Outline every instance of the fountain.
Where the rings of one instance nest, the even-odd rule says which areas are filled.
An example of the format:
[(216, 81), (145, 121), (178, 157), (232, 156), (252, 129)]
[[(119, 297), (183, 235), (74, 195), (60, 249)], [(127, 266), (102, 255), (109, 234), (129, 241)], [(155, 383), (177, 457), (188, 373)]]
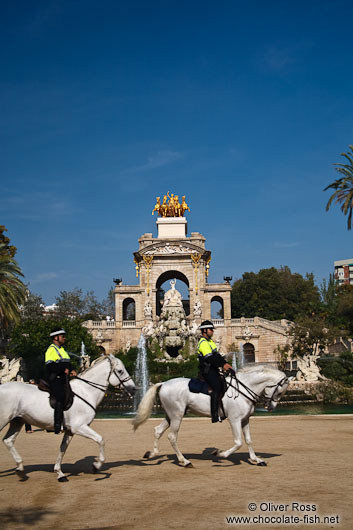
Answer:
[(236, 352), (232, 352), (232, 367), (235, 372), (237, 369), (237, 365)]
[(243, 368), (245, 364), (244, 351), (244, 347), (242, 343), (240, 345), (239, 351), (235, 353), (236, 360), (235, 358), (236, 367), (238, 370)]
[(90, 367), (90, 358), (88, 354), (86, 353), (85, 346), (84, 342), (82, 340), (81, 345), (81, 350), (80, 355), (72, 354), (71, 352), (71, 355), (75, 355), (74, 356), (79, 358), (79, 362), (80, 370), (84, 370)]
[(149, 383), (149, 376), (148, 372), (147, 359), (146, 340), (145, 336), (141, 333), (138, 344), (138, 352), (136, 362), (135, 372), (134, 379), (136, 387), (136, 392), (134, 398), (134, 411), (136, 411), (139, 404), (142, 398), (148, 389)]
[[(198, 333), (198, 325), (194, 319), (188, 327), (186, 314), (183, 305), (181, 293), (175, 287), (176, 283), (176, 279), (170, 281), (171, 287), (165, 294), (161, 314), (154, 324), (151, 320), (143, 329), (144, 336), (151, 340), (156, 339), (163, 353), (164, 357), (161, 361), (170, 361), (174, 360), (179, 361), (183, 360), (180, 350), (186, 345), (187, 340), (191, 341), (195, 341), (195, 337)], [(202, 305), (200, 304), (195, 304), (196, 310)]]

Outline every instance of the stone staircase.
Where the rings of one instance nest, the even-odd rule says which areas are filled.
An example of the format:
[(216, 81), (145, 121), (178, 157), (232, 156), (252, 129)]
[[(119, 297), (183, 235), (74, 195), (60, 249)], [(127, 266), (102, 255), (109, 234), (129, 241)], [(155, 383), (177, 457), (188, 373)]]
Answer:
[(307, 392), (301, 389), (288, 389), (283, 397), (281, 398), (280, 403), (281, 406), (301, 404), (308, 404), (317, 402), (316, 397)]

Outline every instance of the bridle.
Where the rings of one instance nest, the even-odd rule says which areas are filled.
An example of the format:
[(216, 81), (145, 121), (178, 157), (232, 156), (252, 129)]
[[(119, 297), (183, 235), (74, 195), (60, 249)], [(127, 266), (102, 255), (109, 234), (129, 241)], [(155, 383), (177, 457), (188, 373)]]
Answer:
[[(263, 393), (268, 388), (275, 388), (270, 396), (266, 396), (259, 395), (237, 378), (236, 374), (232, 375), (230, 381), (226, 381), (227, 385), (227, 391), (229, 387), (233, 388), (236, 392), (234, 396), (227, 396), (230, 397), (237, 398), (239, 394), (243, 395), (247, 399), (255, 405), (260, 401), (264, 401), (265, 407), (269, 406), (270, 402), (279, 402), (280, 398), (279, 393), (276, 397), (276, 393), (278, 393), (280, 387), (284, 386), (288, 382), (288, 378), (285, 376), (277, 383), (273, 385), (268, 385), (264, 388)], [(247, 394), (239, 388), (240, 384), (247, 393)], [(233, 383), (233, 378), (234, 380), (234, 386)]]
[(270, 398), (265, 396), (267, 403), (270, 403), (271, 401), (275, 402), (279, 402), (280, 400), (280, 396), (278, 395), (276, 399), (275, 395), (277, 391), (278, 393), (279, 387), (281, 387), (288, 383), (288, 379), (285, 375), (277, 384), (273, 385), (266, 386), (264, 390), (267, 388), (274, 388), (273, 392)]
[[(129, 397), (133, 397), (125, 385), (128, 381), (132, 380), (131, 376), (129, 375), (123, 379), (119, 375), (114, 366), (111, 357), (107, 357), (110, 363), (110, 372), (107, 380), (107, 384), (102, 384), (93, 382), (88, 380), (81, 377), (76, 376), (75, 379), (79, 380), (87, 384), (92, 387), (97, 389), (105, 393), (108, 392), (116, 395), (119, 391), (120, 386), (126, 392)], [(119, 381), (118, 386), (112, 389), (108, 389), (109, 383), (110, 378), (113, 373)], [(92, 405), (85, 399), (79, 395), (73, 392), (74, 395), (79, 398), (91, 407), (95, 411), (96, 411), (95, 407)]]

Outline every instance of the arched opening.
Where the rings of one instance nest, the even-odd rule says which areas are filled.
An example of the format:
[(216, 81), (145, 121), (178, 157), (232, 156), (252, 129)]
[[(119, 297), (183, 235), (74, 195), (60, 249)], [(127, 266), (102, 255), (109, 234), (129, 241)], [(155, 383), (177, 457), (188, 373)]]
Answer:
[(156, 314), (160, 316), (162, 309), (164, 297), (165, 292), (169, 290), (171, 287), (169, 283), (170, 280), (176, 279), (177, 281), (175, 288), (181, 293), (183, 306), (186, 315), (187, 317), (190, 313), (189, 286), (189, 282), (186, 276), (179, 271), (171, 270), (167, 271), (160, 275), (156, 283)]
[(255, 361), (255, 349), (252, 343), (245, 343), (243, 347), (244, 357), (244, 362), (247, 363), (254, 363)]
[(123, 320), (126, 321), (135, 321), (135, 303), (134, 299), (130, 298), (126, 298), (123, 302)]
[(224, 317), (224, 304), (223, 299), (219, 296), (214, 296), (211, 300), (211, 319), (223, 319)]
[(106, 353), (106, 352), (105, 348), (101, 345), (99, 345), (99, 350), (101, 355), (105, 355)]

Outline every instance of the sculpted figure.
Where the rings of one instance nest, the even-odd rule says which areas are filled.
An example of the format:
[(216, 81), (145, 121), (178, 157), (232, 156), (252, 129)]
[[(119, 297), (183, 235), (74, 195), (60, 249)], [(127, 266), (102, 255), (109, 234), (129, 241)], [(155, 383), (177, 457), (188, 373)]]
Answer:
[(176, 217), (178, 217), (182, 216), (181, 211), (181, 204), (179, 203), (179, 199), (178, 195), (175, 195), (174, 202), (174, 213)]
[(161, 214), (161, 210), (160, 197), (157, 197), (156, 200), (157, 201), (155, 206), (153, 210), (152, 209), (152, 214), (153, 216), (155, 211), (159, 214)]
[(144, 308), (144, 314), (146, 318), (151, 317), (152, 315), (152, 308), (151, 304), (148, 299), (145, 303)]
[(21, 374), (20, 376), (22, 358), (14, 359), (10, 360), (4, 356), (0, 361), (0, 383), (4, 383), (12, 381), (23, 381)]
[(198, 299), (195, 303), (193, 308), (194, 318), (200, 318), (202, 313), (202, 308), (201, 304), (199, 300)]
[(164, 195), (163, 200), (161, 207), (161, 216), (163, 217), (167, 217), (168, 215), (168, 208), (167, 199), (167, 195)]
[(171, 194), (171, 196), (169, 196), (169, 190), (167, 194), (167, 195), (169, 199), (168, 210), (168, 217), (174, 217), (175, 213), (175, 203), (174, 194)]
[(156, 334), (155, 333), (153, 322), (149, 322), (148, 325), (143, 328), (142, 331), (145, 337), (152, 337)]
[(182, 201), (180, 210), (181, 214), (182, 217), (187, 209), (190, 213), (190, 209), (185, 201), (185, 196), (182, 196)]

